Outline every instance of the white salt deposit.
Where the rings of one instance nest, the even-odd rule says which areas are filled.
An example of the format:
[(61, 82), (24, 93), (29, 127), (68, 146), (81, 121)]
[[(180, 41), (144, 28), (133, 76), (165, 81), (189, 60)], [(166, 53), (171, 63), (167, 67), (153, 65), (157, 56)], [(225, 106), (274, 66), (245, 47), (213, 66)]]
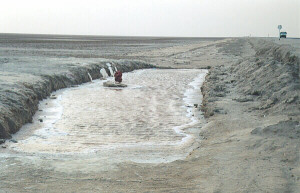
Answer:
[(110, 63), (106, 63), (107, 67), (108, 66), (110, 73), (112, 77), (114, 76), (114, 72)]
[(105, 69), (103, 68), (101, 68), (100, 73), (102, 75), (102, 79), (103, 78), (105, 79), (109, 77)]
[[(75, 88), (64, 89), (54, 93), (58, 99), (51, 99), (41, 102), (39, 112), (35, 115), (33, 123), (25, 125), (14, 137), (18, 142), (9, 147), (17, 151), (47, 154), (71, 154), (69, 155), (92, 153), (104, 159), (109, 159), (113, 162), (118, 162), (128, 160), (136, 162), (153, 163), (168, 162), (184, 158), (193, 148), (193, 143), (200, 130), (201, 120), (201, 112), (193, 106), (197, 103), (200, 107), (202, 98), (200, 87), (207, 72), (206, 70), (141, 70), (123, 74), (123, 78), (128, 88), (116, 89), (102, 87), (103, 81), (97, 79), (92, 83), (87, 83)], [(38, 122), (41, 117), (44, 122)]]

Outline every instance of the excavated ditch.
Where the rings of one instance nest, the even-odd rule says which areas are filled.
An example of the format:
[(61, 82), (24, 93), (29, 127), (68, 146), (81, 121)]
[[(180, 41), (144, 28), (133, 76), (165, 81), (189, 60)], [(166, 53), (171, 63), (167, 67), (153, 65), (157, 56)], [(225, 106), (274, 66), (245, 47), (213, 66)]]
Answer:
[(207, 70), (166, 70), (151, 69), (147, 70), (140, 70), (124, 74), (123, 79), (128, 88), (109, 88), (103, 87), (104, 80), (98, 80), (75, 87), (60, 90), (54, 93), (55, 97), (50, 98), (41, 102), (39, 108), (33, 119), (33, 123), (26, 124), (13, 138), (19, 143), (7, 142), (8, 148), (14, 152), (28, 155), (66, 158), (70, 156), (74, 156), (80, 159), (92, 158), (98, 160), (102, 163), (116, 163), (124, 161), (132, 161), (140, 163), (155, 163), (168, 162), (185, 158), (194, 147), (195, 142), (199, 139), (198, 135), (204, 120), (199, 109), (202, 99), (200, 88), (205, 78)]
[(32, 121), (32, 117), (37, 110), (39, 102), (49, 96), (51, 92), (64, 88), (69, 87), (90, 81), (90, 78), (88, 74), (90, 74), (93, 79), (97, 79), (103, 77), (99, 70), (104, 67), (109, 74), (110, 74), (107, 64), (108, 62), (112, 64), (112, 67), (116, 67), (124, 72), (132, 71), (137, 69), (152, 68), (155, 66), (139, 61), (134, 61), (118, 60), (116, 61), (108, 61), (96, 62), (73, 67), (67, 70), (57, 74), (42, 74), (33, 79), (29, 77), (23, 77), (23, 82), (14, 83), (13, 88), (11, 90), (9, 84), (7, 89), (0, 87), (0, 109), (1, 113), (0, 120), (0, 143), (4, 143), (2, 139), (10, 139), (12, 134), (16, 133), (25, 123), (29, 123)]

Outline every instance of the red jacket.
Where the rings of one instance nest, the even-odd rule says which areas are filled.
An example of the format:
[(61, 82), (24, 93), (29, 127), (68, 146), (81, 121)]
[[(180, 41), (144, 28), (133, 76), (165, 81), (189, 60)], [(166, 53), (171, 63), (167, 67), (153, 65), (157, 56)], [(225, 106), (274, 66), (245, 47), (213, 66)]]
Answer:
[(122, 81), (122, 72), (120, 71), (116, 71), (114, 75), (115, 79), (115, 81), (121, 83)]

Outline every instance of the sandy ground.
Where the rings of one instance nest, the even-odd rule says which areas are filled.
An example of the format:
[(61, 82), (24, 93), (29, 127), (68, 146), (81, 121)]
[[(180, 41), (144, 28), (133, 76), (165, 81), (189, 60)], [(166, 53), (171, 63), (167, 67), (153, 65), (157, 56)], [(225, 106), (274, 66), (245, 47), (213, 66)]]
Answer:
[[(60, 156), (33, 156), (29, 154), (11, 155), (10, 145), (15, 146), (13, 142), (5, 143), (6, 148), (0, 149), (1, 163), (0, 184), (0, 192), (205, 192), (219, 193), (224, 192), (300, 192), (300, 167), (299, 163), (300, 151), (299, 120), (299, 60), (285, 53), (285, 50), (273, 49), (272, 45), (264, 50), (273, 50), (269, 53), (263, 52), (258, 48), (268, 44), (256, 39), (227, 39), (210, 43), (204, 42), (200, 44), (178, 46), (174, 45), (156, 50), (143, 51), (127, 54), (128, 58), (144, 58), (159, 65), (190, 68), (201, 68), (210, 66), (211, 68), (203, 87), (204, 101), (202, 108), (206, 117), (207, 124), (198, 127), (199, 131), (199, 141), (186, 158), (168, 163), (139, 163), (131, 161), (118, 163), (114, 168), (108, 166), (101, 171), (92, 170), (98, 164), (96, 160), (92, 160), (83, 166), (81, 161), (68, 156), (63, 157), (70, 162), (64, 162)], [(78, 162), (81, 162), (79, 170), (74, 168), (78, 167)], [(49, 162), (57, 164), (49, 167)]]

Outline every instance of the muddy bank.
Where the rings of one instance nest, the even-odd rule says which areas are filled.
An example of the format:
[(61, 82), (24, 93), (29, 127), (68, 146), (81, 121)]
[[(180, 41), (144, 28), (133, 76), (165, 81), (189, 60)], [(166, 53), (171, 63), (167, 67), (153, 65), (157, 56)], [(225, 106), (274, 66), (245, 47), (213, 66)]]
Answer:
[(0, 139), (7, 139), (11, 138), (11, 134), (15, 133), (20, 129), (23, 124), (28, 123), (32, 121), (32, 117), (37, 110), (39, 101), (49, 96), (52, 92), (62, 88), (69, 87), (90, 81), (88, 74), (89, 73), (93, 79), (98, 79), (102, 77), (100, 70), (101, 68), (105, 68), (108, 74), (111, 75), (106, 64), (108, 62), (112, 64), (112, 66), (124, 72), (132, 71), (137, 69), (148, 68), (153, 68), (154, 66), (140, 61), (118, 60), (113, 61), (104, 61), (97, 63), (96, 62), (80, 66), (74, 67), (60, 73), (50, 74), (43, 74), (36, 76), (30, 81), (18, 81), (5, 87), (2, 82), (0, 89), (0, 130)]
[[(211, 163), (210, 179), (217, 185), (212, 189), (217, 192), (300, 192), (300, 170), (299, 157), (300, 139), (300, 107), (299, 62), (299, 58), (294, 54), (291, 47), (278, 45), (269, 41), (251, 38), (253, 39), (239, 39), (219, 45), (219, 52), (236, 58), (236, 62), (221, 64), (211, 69), (202, 88), (204, 98), (202, 108), (209, 123), (199, 135), (204, 139), (201, 150), (196, 150), (193, 155), (195, 157), (208, 151), (209, 157), (215, 158)], [(212, 187), (207, 183), (206, 188)], [(215, 150), (208, 150), (213, 146)]]
[[(299, 67), (300, 62), (299, 57), (292, 53), (292, 48), (289, 46), (278, 45), (269, 41), (258, 39), (240, 39), (220, 46), (219, 52), (223, 52), (237, 56), (242, 56), (237, 62), (225, 65), (218, 66), (212, 69), (206, 78), (206, 82), (202, 89), (205, 97), (203, 108), (206, 113), (206, 118), (212, 115), (219, 109), (214, 109), (211, 107), (206, 107), (208, 103), (217, 101), (221, 97), (225, 97), (230, 91), (230, 89), (236, 89), (241, 96), (233, 100), (240, 102), (255, 102), (258, 104), (251, 110), (261, 110), (264, 115), (270, 114), (274, 115), (283, 113), (291, 117), (298, 116), (300, 111), (299, 107), (300, 103), (299, 93), (300, 89), (299, 74), (300, 74)], [(248, 49), (253, 49), (254, 53), (252, 54), (248, 50), (248, 55), (243, 56), (244, 51), (245, 53), (248, 45)]]

